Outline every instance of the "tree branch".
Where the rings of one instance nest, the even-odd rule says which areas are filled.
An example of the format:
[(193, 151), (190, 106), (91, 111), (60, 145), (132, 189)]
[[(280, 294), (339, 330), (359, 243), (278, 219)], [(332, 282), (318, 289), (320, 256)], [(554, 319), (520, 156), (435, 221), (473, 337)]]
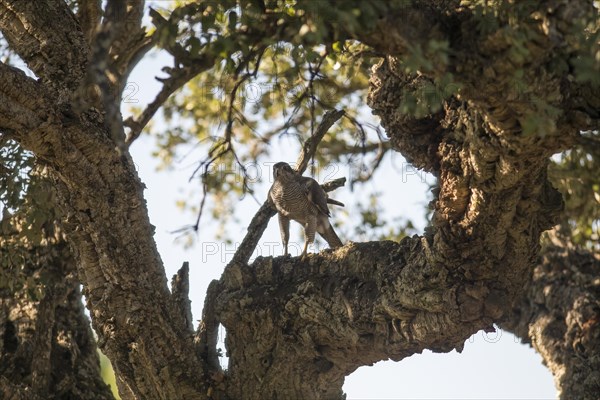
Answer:
[(315, 154), (318, 146), (324, 136), (334, 123), (338, 121), (345, 114), (343, 110), (330, 110), (325, 113), (314, 134), (304, 142), (301, 152), (296, 162), (296, 167), (295, 169), (298, 174), (302, 175), (307, 168), (308, 164)]
[(168, 288), (163, 266), (153, 238), (154, 227), (150, 224), (143, 194), (143, 188), (131, 159), (117, 154), (102, 125), (88, 122), (80, 124), (78, 120), (65, 124), (61, 118), (55, 116), (44, 128), (18, 134), (17, 139), (21, 145), (42, 160), (57, 192), (56, 200), (63, 213), (62, 225), (74, 250), (81, 280), (100, 348), (110, 358), (117, 373), (119, 389), (124, 397), (149, 398), (185, 398), (196, 399), (208, 389), (205, 381), (189, 374), (191, 370), (203, 373), (205, 367), (196, 353), (188, 322), (175, 306)]
[[(120, 100), (127, 77), (142, 55), (154, 45), (154, 40), (145, 37), (145, 31), (141, 26), (144, 4), (139, 0), (129, 0), (125, 2), (121, 0), (108, 0), (103, 19), (93, 37), (91, 60), (86, 78), (79, 89), (77, 95), (79, 103), (75, 108), (80, 112), (94, 105), (95, 101), (88, 93), (99, 94), (101, 107), (105, 112), (105, 121), (111, 137), (122, 153), (125, 148), (125, 138), (120, 110)], [(93, 14), (94, 4), (87, 3), (83, 5), (93, 9), (88, 12)]]
[(0, 129), (24, 133), (42, 127), (49, 119), (50, 112), (48, 104), (53, 104), (46, 92), (45, 87), (31, 78), (27, 77), (23, 71), (3, 63), (0, 63)]
[(213, 280), (209, 285), (206, 295), (203, 309), (202, 318), (196, 336), (196, 344), (199, 348), (200, 353), (202, 358), (209, 367), (209, 370), (213, 372), (217, 371), (221, 371), (217, 352), (218, 332), (218, 328), (219, 322), (216, 317), (215, 311), (216, 299), (221, 290), (221, 286), (217, 280)]
[[(51, 394), (65, 398), (88, 398), (92, 400), (109, 400), (113, 398), (109, 388), (102, 380), (96, 344), (82, 302), (80, 283), (77, 278), (76, 265), (69, 246), (56, 231), (40, 233), (42, 245), (26, 233), (31, 216), (26, 210), (43, 214), (49, 212), (36, 207), (34, 198), (32, 210), (27, 207), (2, 221), (4, 229), (0, 229), (0, 261), (4, 267), (20, 269), (23, 276), (9, 278), (12, 282), (3, 281), (3, 287), (0, 291), (0, 383), (0, 398), (5, 399), (46, 399)], [(54, 217), (50, 211), (48, 225), (54, 225)], [(37, 178), (29, 187), (43, 185)], [(27, 201), (32, 201), (30, 190)]]
[[(428, 244), (422, 238), (414, 237), (395, 243), (390, 241), (350, 244), (334, 251), (326, 250), (310, 256), (307, 264), (293, 258), (257, 258), (250, 268), (240, 265), (229, 265), (220, 281), (222, 290), (217, 299), (217, 316), (227, 330), (227, 350), (231, 361), (227, 375), (232, 398), (240, 398), (241, 389), (254, 394), (251, 399), (269, 395), (285, 386), (284, 398), (293, 398), (300, 394), (314, 398), (336, 398), (346, 376), (360, 366), (387, 359), (398, 361), (427, 348), (436, 351), (462, 350), (465, 341), (474, 331), (491, 325), (494, 316), (474, 318), (469, 313), (474, 310), (486, 314), (494, 299), (482, 297), (473, 298), (467, 307), (463, 293), (463, 284), (451, 279), (450, 272), (443, 268), (435, 268), (428, 260)], [(244, 371), (250, 366), (254, 372), (250, 381)], [(298, 378), (289, 381), (290, 375)], [(286, 381), (294, 384), (282, 385)]]
[(84, 75), (84, 71), (87, 64), (88, 48), (83, 35), (75, 18), (64, 1), (60, 0), (51, 0), (40, 2), (34, 2), (15, 0), (3, 0), (0, 4), (0, 29), (12, 49), (26, 62), (28, 67), (50, 87), (57, 89), (65, 89), (71, 91), (77, 88)]
[[(124, 149), (124, 139), (123, 122), (120, 110), (120, 101), (114, 101), (120, 99), (121, 89), (120, 81), (111, 59), (111, 47), (115, 44), (115, 40), (124, 34), (127, 23), (127, 10), (125, 2), (121, 0), (108, 0), (102, 24), (94, 37), (91, 54), (91, 60), (89, 64), (87, 76), (82, 88), (95, 87), (99, 89), (102, 108), (106, 114), (104, 120), (111, 138), (122, 153)], [(88, 108), (88, 104), (83, 104), (78, 107), (82, 110)], [(81, 100), (86, 101), (82, 96)]]
[[(564, 140), (558, 147), (569, 146), (578, 131), (587, 129), (599, 119), (591, 92), (589, 84), (583, 89), (576, 80), (569, 80), (547, 67), (558, 54), (565, 55), (569, 51), (582, 51), (578, 48), (565, 49), (564, 44), (569, 42), (568, 37), (579, 30), (577, 23), (597, 19), (597, 11), (589, 1), (572, 1), (556, 10), (546, 1), (530, 3), (535, 9), (515, 10), (521, 21), (520, 27), (511, 30), (537, 39), (524, 41), (506, 36), (501, 27), (509, 24), (500, 16), (494, 18), (499, 30), (493, 34), (483, 31), (481, 17), (467, 7), (460, 7), (454, 2), (408, 2), (382, 16), (372, 31), (365, 30), (349, 33), (352, 37), (395, 59), (392, 69), (400, 76), (406, 68), (401, 59), (406, 55), (420, 54), (427, 59), (434, 59), (443, 53), (447, 55), (443, 62), (424, 62), (419, 68), (419, 75), (435, 81), (448, 73), (452, 74), (452, 86), (439, 89), (458, 93), (462, 101), (468, 100), (480, 110), (498, 135), (524, 129), (542, 129), (547, 134)], [(440, 51), (434, 43), (444, 43), (449, 48)], [(457, 32), (473, 32), (473, 35), (456, 35)]]
[(146, 32), (142, 25), (142, 21), (144, 13), (144, 0), (127, 0), (127, 14), (121, 35), (115, 39), (111, 48), (111, 55), (113, 59), (113, 65), (119, 76), (120, 86), (119, 94), (121, 93), (125, 85), (127, 79), (133, 69), (148, 51), (153, 48), (158, 40), (158, 35), (155, 34), (150, 36), (146, 36)]
[(0, 376), (0, 395), (3, 399), (18, 400), (43, 400), (43, 397), (38, 396), (31, 388), (11, 382), (10, 380), (3, 376)]
[(149, 123), (153, 116), (169, 97), (177, 90), (187, 83), (188, 81), (201, 72), (211, 67), (210, 60), (207, 59), (202, 62), (198, 62), (192, 66), (175, 69), (170, 71), (171, 75), (169, 78), (163, 80), (163, 86), (155, 98), (136, 119), (129, 117), (124, 123), (130, 130), (127, 135), (126, 144), (129, 147), (140, 135), (145, 126)]
[(78, 9), (77, 12), (77, 19), (78, 19), (88, 46), (91, 46), (97, 29), (99, 27), (102, 15), (101, 0), (77, 0)]
[[(171, 75), (165, 79), (157, 79), (163, 82), (163, 86), (155, 98), (137, 118), (130, 117), (124, 122), (124, 126), (130, 128), (125, 142), (128, 147), (138, 138), (144, 128), (167, 99), (177, 90), (198, 74), (212, 67), (215, 59), (214, 55), (207, 53), (200, 56), (193, 56), (189, 54), (177, 43), (172, 43), (166, 48), (174, 57), (175, 65), (183, 65), (180, 67), (162, 69)], [(137, 58), (153, 46), (164, 30), (168, 29), (169, 22), (153, 9), (150, 9), (150, 13), (157, 28), (157, 29), (147, 43), (139, 48), (138, 53), (132, 58), (132, 62), (136, 62)]]
[(550, 246), (543, 250), (541, 259), (534, 271), (532, 280), (520, 301), (516, 303), (511, 315), (500, 327), (509, 330), (536, 349), (554, 376), (560, 399), (594, 399), (600, 391), (600, 359), (596, 356), (600, 351), (600, 303), (597, 293), (598, 272), (600, 268), (600, 255), (581, 249), (568, 249)]

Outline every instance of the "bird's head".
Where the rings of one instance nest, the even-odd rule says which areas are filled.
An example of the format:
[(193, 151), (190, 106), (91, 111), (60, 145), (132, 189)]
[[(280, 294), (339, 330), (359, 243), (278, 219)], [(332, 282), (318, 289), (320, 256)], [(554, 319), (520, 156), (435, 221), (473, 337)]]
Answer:
[(279, 162), (273, 165), (273, 175), (274, 179), (281, 179), (281, 178), (285, 179), (294, 175), (295, 173), (288, 163), (283, 162)]

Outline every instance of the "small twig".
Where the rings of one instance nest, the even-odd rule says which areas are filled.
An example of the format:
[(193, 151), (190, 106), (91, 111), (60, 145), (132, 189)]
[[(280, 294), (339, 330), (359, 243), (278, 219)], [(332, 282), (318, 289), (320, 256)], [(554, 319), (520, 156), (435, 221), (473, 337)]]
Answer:
[(341, 177), (343, 178), (338, 178), (331, 181), (326, 182), (320, 185), (323, 189), (326, 192), (330, 192), (344, 186), (346, 182), (346, 177)]
[(371, 179), (374, 174), (381, 164), (384, 158), (388, 151), (392, 147), (389, 145), (384, 145), (385, 142), (380, 142), (378, 147), (378, 151), (374, 159), (371, 163), (371, 167), (369, 171), (365, 174), (361, 174), (350, 182), (351, 189), (355, 183), (365, 182)]

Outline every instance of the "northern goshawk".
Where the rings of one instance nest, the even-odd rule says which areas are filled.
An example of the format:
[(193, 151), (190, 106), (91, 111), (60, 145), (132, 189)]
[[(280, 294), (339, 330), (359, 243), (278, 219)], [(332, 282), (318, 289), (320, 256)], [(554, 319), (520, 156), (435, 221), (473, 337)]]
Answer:
[[(327, 205), (328, 201), (327, 194), (315, 179), (297, 174), (286, 162), (277, 162), (273, 168), (274, 182), (269, 191), (269, 197), (277, 210), (281, 236), (284, 247), (284, 255), (288, 255), (289, 229), (290, 219), (299, 223), (304, 227), (305, 241), (301, 259), (306, 257), (308, 245), (313, 242), (317, 231), (325, 239), (331, 248), (341, 247), (343, 244), (335, 232), (329, 221), (330, 213)], [(335, 204), (342, 203), (331, 201)]]

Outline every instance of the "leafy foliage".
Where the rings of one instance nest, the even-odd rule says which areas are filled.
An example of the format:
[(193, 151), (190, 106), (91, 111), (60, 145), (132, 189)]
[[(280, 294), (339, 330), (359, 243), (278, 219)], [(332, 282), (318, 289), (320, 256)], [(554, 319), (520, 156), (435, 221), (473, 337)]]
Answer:
[[(296, 4), (289, 2), (272, 2), (264, 6), (260, 2), (224, 2), (216, 4), (183, 5), (169, 14), (163, 9), (160, 15), (153, 14), (161, 34), (161, 45), (177, 59), (179, 52), (186, 52), (186, 58), (193, 60), (211, 58), (214, 66), (196, 77), (178, 94), (170, 98), (163, 109), (168, 129), (154, 132), (158, 146), (154, 154), (162, 160), (163, 168), (181, 160), (182, 154), (190, 154), (190, 145), (195, 147), (191, 154), (209, 154), (199, 161), (193, 177), (199, 181), (199, 188), (210, 197), (211, 213), (224, 224), (240, 197), (253, 193), (255, 180), (248, 179), (248, 169), (270, 160), (273, 140), (283, 137), (294, 138), (298, 146), (313, 133), (316, 121), (329, 109), (342, 108), (348, 114), (327, 135), (314, 162), (322, 166), (339, 162), (356, 166), (357, 181), (368, 179), (373, 174), (366, 167), (371, 159), (378, 165), (388, 148), (379, 129), (364, 119), (364, 99), (368, 85), (368, 68), (373, 64), (374, 56), (365, 45), (352, 40), (335, 40), (329, 45), (320, 44), (333, 32), (327, 24), (337, 19), (358, 29), (378, 7), (363, 4), (358, 8), (343, 8), (335, 13), (323, 2)], [(205, 201), (188, 203), (182, 200), (178, 204), (189, 211), (202, 212)], [(288, 42), (274, 40), (268, 33), (272, 31), (288, 30)]]
[(600, 139), (598, 131), (584, 135), (580, 146), (564, 153), (551, 164), (550, 171), (550, 176), (565, 198), (565, 212), (558, 233), (563, 241), (597, 250), (600, 250)]
[[(151, 128), (157, 144), (154, 154), (166, 169), (190, 157), (197, 161), (195, 193), (177, 204), (184, 209), (200, 214), (207, 203), (207, 211), (224, 225), (241, 197), (254, 194), (257, 181), (247, 174), (253, 165), (273, 158), (274, 143), (282, 137), (292, 138), (299, 144), (312, 134), (316, 123), (327, 109), (342, 108), (348, 115), (327, 134), (315, 159), (316, 165), (324, 166), (335, 162), (352, 167), (353, 184), (369, 180), (388, 152), (389, 145), (377, 126), (369, 118), (364, 105), (370, 67), (382, 56), (354, 39), (357, 33), (374, 29), (378, 20), (394, 12), (400, 12), (413, 2), (404, 0), (364, 2), (228, 0), (219, 2), (149, 2), (157, 9), (149, 11), (158, 46), (171, 54), (175, 63), (164, 70), (167, 75), (203, 64), (205, 69), (162, 107), (167, 124), (165, 129)], [(535, 2), (516, 2), (461, 0), (461, 6), (471, 11), (477, 23), (475, 28), (486, 42), (505, 49), (506, 59), (514, 65), (524, 65), (537, 59), (530, 45), (538, 39), (535, 22), (544, 25), (546, 17)], [(555, 160), (551, 172), (567, 199), (564, 227), (569, 225), (575, 243), (588, 245), (597, 239), (597, 147), (583, 145)], [(405, 92), (400, 112), (420, 118), (440, 111), (446, 99), (459, 93), (466, 88), (446, 66), (453, 54), (448, 41), (432, 39), (425, 46), (411, 45), (401, 61), (405, 72), (412, 74), (435, 71), (435, 78)], [(597, 13), (575, 17), (561, 32), (569, 46), (549, 57), (544, 69), (548, 73), (572, 71), (574, 80), (596, 87), (600, 84), (600, 24)], [(7, 213), (21, 208), (29, 184), (32, 161), (9, 141), (2, 140), (0, 198)], [(535, 98), (527, 90), (529, 82), (522, 69), (516, 68), (511, 81), (523, 98), (536, 104), (534, 113), (523, 116), (521, 123), (525, 132), (545, 132), (562, 112), (551, 105), (555, 98)], [(16, 58), (0, 36), (0, 50), (4, 62), (11, 62)], [(380, 221), (374, 211), (362, 214), (361, 227), (375, 221), (374, 233)], [(29, 225), (34, 230), (44, 225), (39, 215)], [(369, 200), (360, 209), (377, 209)], [(203, 193), (211, 199), (208, 203), (202, 200)], [(74, 10), (78, 2), (68, 2)], [(366, 234), (356, 231), (357, 236), (364, 238)]]
[(33, 159), (31, 155), (25, 151), (13, 141), (0, 136), (0, 202), (7, 212), (10, 210), (14, 211), (22, 205), (24, 195), (28, 185), (30, 172), (33, 164)]
[[(211, 64), (163, 107), (167, 129), (152, 131), (157, 142), (156, 154), (165, 169), (187, 157), (199, 158), (194, 176), (200, 190), (186, 199), (208, 196), (212, 216), (225, 224), (240, 197), (254, 194), (254, 180), (248, 178), (248, 167), (271, 159), (274, 139), (291, 136), (300, 143), (312, 134), (315, 124), (327, 109), (342, 108), (349, 114), (325, 138), (315, 162), (321, 166), (336, 163), (350, 164), (354, 169), (355, 183), (370, 179), (390, 147), (377, 127), (370, 123), (363, 105), (368, 84), (369, 68), (380, 57), (365, 45), (353, 39), (356, 32), (374, 29), (377, 20), (393, 12), (401, 12), (411, 1), (373, 2), (349, 1), (333, 3), (326, 1), (229, 1), (204, 3), (169, 2), (174, 8), (150, 12), (160, 38), (159, 45), (173, 56), (176, 66), (185, 68), (199, 63)], [(525, 66), (536, 60), (549, 59), (543, 68), (548, 74), (573, 69), (575, 79), (596, 85), (600, 70), (598, 17), (593, 15), (582, 15), (563, 28), (566, 40), (579, 52), (566, 51), (540, 58), (542, 50), (531, 46), (540, 36), (536, 20), (543, 24), (546, 17), (535, 2), (513, 2), (464, 0), (460, 4), (472, 12), (483, 44), (503, 50), (509, 65), (519, 66), (509, 78), (518, 98), (535, 106), (519, 118), (525, 134), (542, 134), (552, 130), (562, 111), (553, 106), (558, 92), (539, 98), (530, 89), (529, 77), (524, 75)], [(420, 118), (440, 111), (446, 99), (466, 89), (445, 66), (453, 55), (448, 41), (432, 39), (424, 46), (411, 44), (401, 61), (404, 72), (410, 74), (434, 72), (432, 81), (424, 80), (404, 94), (400, 112)], [(568, 202), (570, 225), (592, 227), (593, 210), (569, 204), (578, 204), (591, 194), (571, 191)], [(177, 202), (181, 208), (202, 214), (205, 200), (182, 201)], [(570, 154), (554, 170), (570, 170), (575, 176), (582, 164), (568, 161)], [(362, 216), (361, 227), (378, 220), (371, 210)], [(362, 209), (377, 209), (367, 202)], [(367, 234), (356, 231), (361, 239)]]
[(0, 137), (0, 204), (2, 214), (0, 221), (0, 290), (16, 291), (26, 288), (33, 299), (41, 297), (44, 279), (43, 274), (45, 262), (53, 257), (52, 249), (38, 253), (37, 249), (50, 243), (57, 243), (61, 236), (55, 224), (57, 210), (54, 207), (53, 193), (47, 181), (43, 179), (43, 171), (35, 169), (33, 157), (14, 142)]

